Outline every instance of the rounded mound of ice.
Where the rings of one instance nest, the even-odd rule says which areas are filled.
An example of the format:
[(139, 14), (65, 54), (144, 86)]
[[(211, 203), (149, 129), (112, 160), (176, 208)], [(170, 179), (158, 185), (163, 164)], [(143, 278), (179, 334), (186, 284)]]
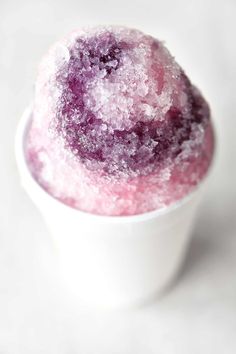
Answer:
[(204, 177), (209, 165), (213, 149), (213, 139), (210, 121), (209, 107), (199, 92), (190, 82), (182, 70), (161, 42), (136, 30), (119, 27), (98, 27), (91, 29), (76, 31), (54, 46), (42, 62), (37, 82), (32, 124), (28, 140), (28, 160), (33, 173), (39, 182), (53, 195), (75, 207), (92, 212), (111, 215), (134, 214), (165, 206), (187, 194)]

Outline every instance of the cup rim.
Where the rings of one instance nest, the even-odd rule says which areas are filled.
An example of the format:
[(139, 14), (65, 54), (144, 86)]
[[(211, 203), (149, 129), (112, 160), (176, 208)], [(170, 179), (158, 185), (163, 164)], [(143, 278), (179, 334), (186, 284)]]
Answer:
[[(193, 199), (205, 183), (213, 164), (212, 161), (214, 157), (214, 152), (207, 171), (205, 175), (199, 183), (194, 188), (191, 192), (179, 200), (165, 207), (139, 214), (118, 216), (114, 215), (105, 215), (95, 214), (72, 207), (53, 196), (42, 187), (33, 176), (28, 166), (25, 155), (24, 147), (24, 143), (28, 128), (30, 123), (32, 110), (33, 110), (33, 104), (31, 103), (23, 112), (16, 130), (15, 141), (15, 156), (22, 183), (25, 178), (30, 181), (31, 186), (40, 194), (41, 192), (42, 198), (46, 199), (53, 206), (64, 209), (64, 211), (82, 216), (85, 218), (92, 218), (97, 221), (117, 223), (138, 222), (169, 214), (173, 212), (181, 206), (183, 206)], [(23, 183), (24, 187), (30, 196), (31, 193), (25, 184)]]

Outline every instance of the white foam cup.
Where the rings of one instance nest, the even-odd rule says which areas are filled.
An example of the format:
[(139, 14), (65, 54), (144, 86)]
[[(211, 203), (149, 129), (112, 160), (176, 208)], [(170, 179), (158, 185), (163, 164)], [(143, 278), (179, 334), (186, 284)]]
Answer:
[(59, 259), (60, 273), (67, 288), (79, 300), (95, 306), (116, 307), (139, 304), (153, 297), (163, 291), (177, 272), (183, 260), (190, 237), (197, 206), (199, 202), (205, 182), (200, 184), (195, 191), (180, 201), (169, 207), (159, 210), (133, 216), (101, 216), (80, 211), (70, 207), (54, 198), (43, 189), (32, 176), (25, 159), (24, 146), (25, 138), (31, 115), (31, 111), (29, 107), (24, 113), (18, 127), (16, 138), (16, 157), (22, 184), (25, 189), (42, 214), (50, 230), (56, 246), (56, 255)]

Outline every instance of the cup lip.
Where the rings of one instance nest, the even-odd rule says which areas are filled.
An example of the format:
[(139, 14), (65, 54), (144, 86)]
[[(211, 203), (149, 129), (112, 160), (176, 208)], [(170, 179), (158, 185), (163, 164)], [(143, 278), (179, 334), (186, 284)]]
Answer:
[(42, 187), (33, 176), (28, 166), (25, 155), (24, 143), (31, 119), (33, 108), (32, 102), (23, 112), (16, 130), (15, 141), (15, 156), (22, 183), (30, 196), (31, 193), (28, 187), (25, 185), (23, 180), (27, 178), (33, 188), (42, 195), (42, 198), (46, 199), (51, 205), (57, 208), (63, 208), (65, 212), (77, 215), (86, 218), (91, 218), (95, 221), (114, 223), (139, 222), (165, 215), (173, 212), (180, 207), (186, 204), (195, 197), (204, 184), (211, 170), (215, 153), (214, 152), (207, 171), (205, 175), (192, 191), (179, 200), (165, 207), (139, 214), (118, 216), (114, 215), (105, 215), (95, 214), (74, 208), (64, 203), (55, 197), (53, 196)]

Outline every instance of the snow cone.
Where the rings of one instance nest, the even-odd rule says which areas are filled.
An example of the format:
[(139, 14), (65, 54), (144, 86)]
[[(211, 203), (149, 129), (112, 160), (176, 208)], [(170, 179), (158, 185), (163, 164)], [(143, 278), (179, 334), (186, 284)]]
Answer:
[(74, 31), (52, 47), (42, 61), (36, 83), (35, 98), (32, 105), (25, 113), (19, 125), (16, 141), (16, 154), (23, 185), (40, 210), (51, 230), (57, 247), (57, 254), (61, 267), (60, 271), (69, 289), (82, 301), (101, 306), (114, 306), (138, 304), (164, 289), (179, 268), (186, 250), (196, 210), (211, 164), (214, 152), (214, 139), (209, 107), (199, 90), (194, 86), (163, 44), (158, 40), (137, 30), (113, 26), (105, 26)]

